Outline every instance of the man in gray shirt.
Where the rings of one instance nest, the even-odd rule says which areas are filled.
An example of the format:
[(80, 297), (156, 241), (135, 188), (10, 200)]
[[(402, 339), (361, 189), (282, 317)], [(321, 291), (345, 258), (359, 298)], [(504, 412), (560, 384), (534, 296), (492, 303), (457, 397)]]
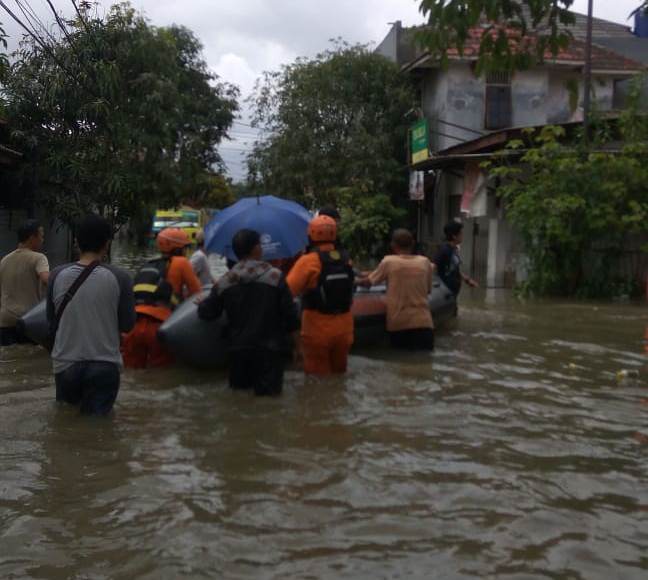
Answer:
[[(77, 230), (77, 240), (81, 253), (79, 261), (56, 268), (50, 275), (47, 298), (47, 314), (50, 325), (56, 332), (53, 349), (51, 353), (56, 384), (56, 400), (79, 405), (82, 413), (104, 415), (110, 412), (116, 399), (119, 388), (122, 363), (120, 351), (120, 333), (131, 331), (136, 319), (131, 277), (124, 271), (101, 262), (107, 254), (112, 234), (111, 227), (105, 219), (97, 215), (90, 214), (81, 221)], [(61, 316), (59, 312), (66, 294), (87, 268), (87, 276), (64, 308)]]

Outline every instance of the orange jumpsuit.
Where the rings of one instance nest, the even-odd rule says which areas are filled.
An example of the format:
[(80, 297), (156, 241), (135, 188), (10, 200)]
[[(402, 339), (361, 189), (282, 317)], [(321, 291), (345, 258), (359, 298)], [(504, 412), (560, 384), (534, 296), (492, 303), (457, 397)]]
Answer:
[[(353, 342), (353, 316), (351, 312), (333, 315), (321, 313), (316, 310), (304, 309), (302, 315), (301, 337), (304, 359), (304, 371), (308, 374), (328, 375), (346, 372), (348, 355)], [(317, 287), (321, 270), (321, 261), (316, 251), (301, 256), (289, 273), (286, 280), (293, 296), (298, 296), (309, 290)], [(319, 249), (324, 252), (335, 250), (334, 244), (321, 244)]]
[[(157, 333), (160, 326), (171, 314), (171, 308), (166, 305), (155, 305), (141, 304), (134, 307), (138, 315), (136, 324), (132, 331), (125, 335), (121, 347), (124, 365), (129, 368), (146, 368), (167, 366), (173, 363), (173, 357), (157, 338)], [(193, 270), (191, 264), (187, 258), (180, 256), (175, 256), (171, 258), (166, 278), (171, 285), (176, 296), (183, 296), (183, 290), (187, 288), (187, 295), (190, 296), (201, 291), (201, 285)]]

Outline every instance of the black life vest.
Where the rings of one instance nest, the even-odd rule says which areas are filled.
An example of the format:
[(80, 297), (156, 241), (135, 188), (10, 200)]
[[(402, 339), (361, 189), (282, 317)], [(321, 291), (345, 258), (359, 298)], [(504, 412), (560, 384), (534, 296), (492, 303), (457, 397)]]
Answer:
[(140, 269), (135, 276), (133, 289), (136, 305), (166, 305), (172, 308), (176, 306), (179, 302), (173, 291), (171, 284), (166, 279), (167, 272), (170, 262), (170, 258), (166, 257), (161, 257), (146, 262)]
[(354, 273), (346, 253), (335, 250), (328, 252), (324, 252), (317, 250), (321, 265), (321, 272), (316, 288), (305, 293), (303, 297), (302, 304), (304, 309), (316, 310), (325, 314), (342, 314), (350, 311), (353, 299), (354, 283)]

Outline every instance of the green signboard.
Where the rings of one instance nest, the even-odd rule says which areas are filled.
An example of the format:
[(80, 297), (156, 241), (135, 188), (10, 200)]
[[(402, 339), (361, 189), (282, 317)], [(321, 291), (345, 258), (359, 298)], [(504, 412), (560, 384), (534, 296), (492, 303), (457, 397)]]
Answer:
[(413, 125), (410, 129), (411, 141), (410, 145), (411, 157), (411, 163), (415, 164), (428, 159), (429, 157), (429, 132), (427, 119), (422, 119)]

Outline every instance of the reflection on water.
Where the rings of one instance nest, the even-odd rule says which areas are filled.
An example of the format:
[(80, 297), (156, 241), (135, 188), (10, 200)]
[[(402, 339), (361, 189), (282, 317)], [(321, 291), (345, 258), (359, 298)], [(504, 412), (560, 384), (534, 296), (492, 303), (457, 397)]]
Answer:
[[(384, 349), (353, 355), (347, 378), (306, 380), (299, 372), (289, 371), (283, 396), (265, 400), (227, 390), (225, 373), (204, 373), (183, 369), (126, 372), (113, 419), (91, 421), (53, 403), (53, 386), (46, 354), (35, 347), (11, 347), (0, 354), (0, 577), (5, 578), (319, 578), (529, 578), (646, 579), (648, 568), (648, 376), (643, 342), (648, 316), (645, 307), (550, 303), (520, 304), (500, 295), (486, 305), (481, 294), (464, 297), (459, 320), (439, 334), (433, 355), (399, 355)], [(638, 370), (638, 379), (617, 382), (618, 370)]]

